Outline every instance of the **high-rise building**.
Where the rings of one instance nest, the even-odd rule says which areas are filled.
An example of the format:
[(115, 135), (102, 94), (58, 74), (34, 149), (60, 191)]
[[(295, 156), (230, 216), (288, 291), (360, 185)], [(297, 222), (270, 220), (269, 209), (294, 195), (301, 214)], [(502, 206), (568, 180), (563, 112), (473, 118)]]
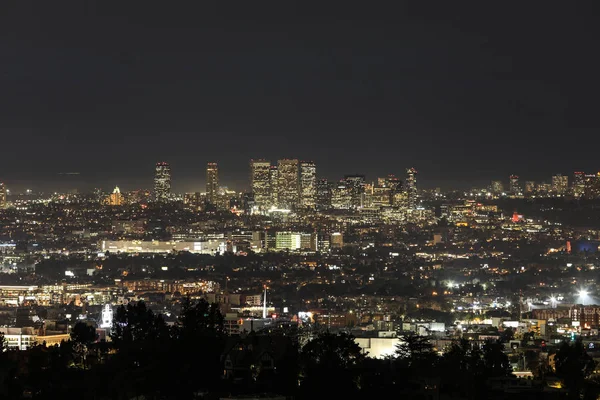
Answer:
[(5, 209), (6, 209), (7, 205), (7, 191), (6, 187), (4, 183), (0, 182), (0, 210)]
[(519, 183), (519, 177), (516, 175), (511, 175), (509, 178), (509, 190), (512, 195), (517, 195), (521, 193), (521, 189)]
[(329, 210), (332, 206), (332, 184), (326, 179), (319, 179), (316, 184), (316, 208), (319, 210)]
[(574, 173), (573, 186), (572, 190), (575, 197), (581, 197), (584, 195), (585, 189), (585, 176), (584, 172), (579, 171)]
[(270, 161), (264, 160), (250, 160), (251, 178), (251, 183), (254, 205), (260, 209), (267, 209), (271, 204), (271, 197), (270, 170), (271, 166)]
[(110, 206), (119, 206), (123, 205), (123, 196), (120, 191), (119, 187), (117, 185), (113, 191), (107, 198), (106, 200), (106, 204)]
[(560, 174), (552, 176), (552, 190), (555, 194), (559, 195), (563, 195), (567, 193), (568, 189), (568, 176), (564, 176)]
[(297, 159), (283, 159), (278, 161), (278, 202), (280, 208), (292, 209), (298, 206), (299, 200), (299, 183), (298, 168), (299, 164)]
[(351, 200), (351, 204), (353, 208), (358, 208), (363, 206), (364, 195), (365, 189), (365, 175), (345, 175), (344, 179), (345, 183), (348, 188), (350, 192)]
[(332, 195), (331, 204), (334, 209), (348, 209), (352, 208), (352, 203), (351, 190), (346, 184), (344, 180), (342, 180), (336, 185), (332, 186)]
[(316, 166), (314, 162), (308, 161), (301, 161), (300, 164), (300, 203), (302, 207), (307, 208), (315, 208), (316, 202)]
[(600, 195), (600, 174), (585, 174), (584, 183), (585, 188), (584, 191), (584, 197), (587, 199), (597, 199)]
[(503, 181), (493, 181), (491, 182), (491, 186), (490, 188), (492, 193), (496, 194), (500, 194), (504, 192), (504, 186), (502, 182)]
[(269, 171), (270, 203), (270, 207), (277, 207), (279, 203), (278, 202), (278, 192), (279, 194), (278, 187), (279, 184), (278, 179), (279, 179), (278, 168), (277, 166), (271, 166)]
[(171, 193), (171, 172), (170, 165), (165, 162), (160, 162), (156, 164), (154, 182), (154, 191), (155, 201), (160, 202), (164, 202), (168, 201)]
[(416, 178), (417, 172), (415, 168), (407, 169), (407, 173), (405, 189), (407, 196), (407, 204), (409, 209), (415, 209), (417, 204), (417, 182)]
[(536, 188), (535, 182), (533, 181), (526, 181), (525, 184), (525, 194), (530, 195), (534, 193)]
[(207, 201), (209, 204), (216, 205), (218, 201), (217, 197), (218, 197), (219, 186), (218, 167), (217, 163), (209, 162), (206, 169), (206, 187)]

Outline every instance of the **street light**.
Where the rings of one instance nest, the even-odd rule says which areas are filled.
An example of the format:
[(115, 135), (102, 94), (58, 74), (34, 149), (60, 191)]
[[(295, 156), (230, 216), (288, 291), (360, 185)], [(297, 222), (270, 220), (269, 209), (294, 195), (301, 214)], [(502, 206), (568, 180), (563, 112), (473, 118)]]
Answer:
[(581, 299), (582, 305), (585, 305), (585, 300), (588, 296), (589, 293), (584, 289), (580, 289), (578, 293), (578, 297)]

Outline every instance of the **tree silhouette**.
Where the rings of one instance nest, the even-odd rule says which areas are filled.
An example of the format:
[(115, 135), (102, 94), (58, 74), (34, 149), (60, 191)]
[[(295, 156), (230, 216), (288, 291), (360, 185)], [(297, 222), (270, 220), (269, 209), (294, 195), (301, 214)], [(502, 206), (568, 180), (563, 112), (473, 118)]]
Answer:
[(341, 397), (356, 392), (360, 386), (359, 377), (359, 367), (365, 358), (353, 336), (344, 333), (336, 334), (325, 332), (308, 342), (302, 349), (300, 355), (300, 360), (302, 368), (301, 377), (301, 396), (305, 398), (314, 396), (315, 391), (319, 391), (335, 382), (337, 395)]
[(585, 384), (585, 380), (593, 371), (595, 367), (595, 362), (590, 355), (588, 355), (580, 338), (572, 343), (562, 342), (555, 356), (555, 365), (557, 375), (565, 382), (570, 398), (579, 398), (580, 393), (584, 388)]

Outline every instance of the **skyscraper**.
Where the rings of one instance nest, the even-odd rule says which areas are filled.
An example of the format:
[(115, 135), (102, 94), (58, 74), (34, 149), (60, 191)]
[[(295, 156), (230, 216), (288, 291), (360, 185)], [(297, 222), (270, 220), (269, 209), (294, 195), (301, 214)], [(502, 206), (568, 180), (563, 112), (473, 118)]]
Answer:
[(559, 195), (563, 195), (567, 193), (568, 189), (568, 176), (564, 176), (560, 174), (552, 176), (552, 190), (555, 194)]
[(107, 205), (112, 206), (119, 206), (123, 205), (123, 196), (120, 191), (119, 187), (117, 185), (113, 191), (107, 198), (106, 201)]
[(509, 190), (512, 195), (517, 195), (521, 193), (521, 191), (519, 183), (519, 177), (516, 175), (511, 175), (509, 178)]
[(407, 197), (407, 205), (409, 209), (415, 209), (417, 204), (417, 182), (416, 178), (417, 172), (415, 168), (409, 168), (407, 170), (406, 185), (405, 185)]
[(331, 208), (332, 204), (332, 184), (326, 179), (319, 179), (316, 184), (316, 206), (318, 210), (327, 210)]
[(309, 208), (315, 208), (316, 202), (316, 166), (314, 162), (308, 161), (302, 161), (300, 164), (300, 202), (302, 207)]
[(531, 195), (532, 194), (535, 192), (535, 182), (533, 181), (526, 181), (525, 184), (525, 194)]
[(497, 194), (501, 194), (504, 190), (504, 186), (502, 182), (503, 181), (492, 181), (491, 184), (490, 188), (492, 193)]
[(217, 201), (219, 186), (218, 167), (217, 163), (209, 162), (206, 169), (206, 188), (207, 200), (209, 204), (216, 205)]
[(298, 165), (298, 159), (283, 159), (278, 161), (278, 202), (280, 208), (293, 209), (299, 204), (299, 188)]
[(278, 207), (278, 184), (279, 186), (278, 177), (279, 179), (278, 171), (278, 167), (274, 165), (270, 167), (269, 174), (270, 196), (270, 206), (274, 207)]
[(270, 168), (271, 166), (270, 161), (264, 160), (250, 160), (251, 178), (251, 185), (254, 202), (254, 205), (260, 209), (265, 209), (269, 207), (271, 202), (270, 183)]
[(160, 162), (156, 164), (155, 172), (154, 185), (154, 191), (155, 201), (160, 202), (165, 202), (169, 199), (171, 192), (171, 172), (170, 165), (165, 162)]
[(0, 210), (5, 209), (6, 209), (7, 205), (7, 191), (6, 187), (4, 183), (0, 182)]
[(584, 172), (574, 172), (573, 187), (572, 186), (573, 191), (573, 195), (576, 197), (581, 197), (584, 195), (585, 189), (585, 176)]
[(353, 208), (357, 208), (363, 206), (363, 200), (365, 188), (365, 175), (345, 175), (344, 180), (346, 185), (349, 189), (351, 198), (351, 204)]

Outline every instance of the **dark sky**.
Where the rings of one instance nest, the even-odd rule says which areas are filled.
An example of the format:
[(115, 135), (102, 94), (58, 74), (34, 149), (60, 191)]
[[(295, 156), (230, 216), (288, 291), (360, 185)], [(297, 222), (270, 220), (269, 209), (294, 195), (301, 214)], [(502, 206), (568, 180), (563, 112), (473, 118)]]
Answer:
[[(219, 162), (222, 183), (240, 189), (248, 186), (248, 159), (296, 157), (316, 161), (319, 175), (334, 179), (346, 173), (365, 173), (369, 180), (390, 173), (403, 174), (405, 167), (416, 166), (422, 186), (468, 187), (517, 173), (524, 179), (542, 180), (557, 172), (570, 173), (574, 170), (598, 171), (600, 67), (598, 52), (600, 36), (593, 2), (456, 2), (452, 1), (374, 2), (301, 2), (281, 1), (183, 2), (75, 1), (67, 8), (60, 2), (3, 1), (0, 14), (0, 179), (15, 189), (27, 187), (44, 190), (80, 184), (60, 172), (80, 172), (79, 181), (84, 187), (119, 185), (124, 188), (151, 187), (154, 162), (165, 160), (171, 163), (175, 190), (200, 190), (204, 183), (206, 161)], [(217, 3), (221, 5), (201, 6), (197, 3)]]

